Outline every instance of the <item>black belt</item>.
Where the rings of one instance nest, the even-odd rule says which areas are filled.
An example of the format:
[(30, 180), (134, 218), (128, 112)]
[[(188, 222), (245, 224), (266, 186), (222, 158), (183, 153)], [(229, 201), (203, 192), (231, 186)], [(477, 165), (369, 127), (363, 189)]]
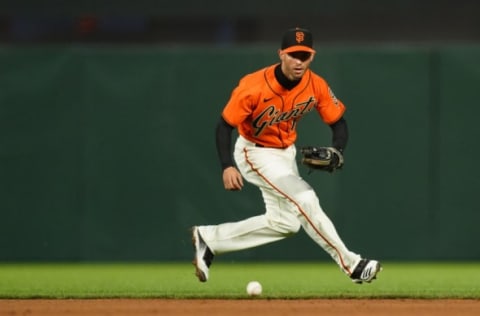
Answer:
[(271, 147), (265, 146), (261, 144), (255, 143), (255, 147), (266, 148), (272, 148), (281, 149), (285, 149), (289, 146), (283, 147)]

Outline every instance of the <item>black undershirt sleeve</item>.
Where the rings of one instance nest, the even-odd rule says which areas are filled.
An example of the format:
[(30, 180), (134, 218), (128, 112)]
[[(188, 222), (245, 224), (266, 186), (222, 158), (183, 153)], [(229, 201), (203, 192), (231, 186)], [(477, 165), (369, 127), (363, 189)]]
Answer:
[(346, 120), (342, 117), (337, 121), (333, 124), (329, 125), (332, 131), (332, 147), (336, 148), (338, 150), (343, 153), (346, 147), (348, 140), (348, 129)]
[(222, 170), (226, 169), (227, 167), (234, 166), (234, 163), (232, 157), (231, 144), (232, 132), (234, 127), (230, 125), (221, 117), (217, 124), (216, 129), (216, 143), (217, 153), (221, 164)]

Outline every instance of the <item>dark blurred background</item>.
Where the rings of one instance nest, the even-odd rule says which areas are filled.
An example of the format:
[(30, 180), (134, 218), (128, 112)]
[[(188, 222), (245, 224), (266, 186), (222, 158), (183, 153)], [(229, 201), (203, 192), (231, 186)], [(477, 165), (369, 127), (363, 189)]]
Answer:
[(313, 29), (318, 43), (406, 42), (410, 43), (453, 42), (475, 42), (480, 40), (480, 2), (473, 0), (413, 0), (391, 1), (373, 0), (359, 1), (355, 0), (273, 1), (246, 0), (233, 2), (216, 0), (204, 1), (187, 0), (173, 1), (130, 0), (107, 1), (39, 1), (29, 0), (23, 1), (3, 0), (0, 6), (0, 42), (13, 44), (82, 42), (87, 43), (155, 43), (190, 44), (194, 43), (223, 45), (260, 43), (276, 41), (281, 31), (291, 26), (302, 25)]
[[(281, 35), (287, 29), (298, 25), (312, 29), (317, 53), (311, 68), (324, 77), (347, 107), (350, 135), (344, 170), (336, 174), (310, 174), (301, 166), (299, 171), (317, 191), (321, 202), (348, 247), (364, 256), (384, 260), (480, 260), (478, 193), (480, 186), (479, 150), (480, 50), (480, 0), (405, 0), (401, 1), (359, 0), (272, 1), (252, 0), (235, 1), (161, 0), (74, 1), (0, 0), (0, 261), (124, 261), (190, 261), (192, 254), (190, 226), (243, 219), (264, 212), (258, 188), (248, 185), (240, 192), (224, 191), (214, 140), (214, 129), (224, 105), (242, 75), (277, 62)], [(242, 252), (226, 255), (224, 260), (330, 260), (325, 253), (302, 232), (291, 239)], [(331, 133), (314, 113), (306, 116), (298, 127), (298, 145), (329, 144)]]

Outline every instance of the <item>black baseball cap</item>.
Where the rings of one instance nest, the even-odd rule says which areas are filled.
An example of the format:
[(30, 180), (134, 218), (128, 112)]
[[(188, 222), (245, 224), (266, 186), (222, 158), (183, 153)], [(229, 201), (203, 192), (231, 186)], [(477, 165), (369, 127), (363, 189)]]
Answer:
[(297, 27), (288, 30), (284, 33), (282, 41), (281, 48), (283, 52), (288, 53), (299, 51), (303, 51), (313, 53), (316, 51), (313, 48), (313, 37), (310, 31), (307, 29)]

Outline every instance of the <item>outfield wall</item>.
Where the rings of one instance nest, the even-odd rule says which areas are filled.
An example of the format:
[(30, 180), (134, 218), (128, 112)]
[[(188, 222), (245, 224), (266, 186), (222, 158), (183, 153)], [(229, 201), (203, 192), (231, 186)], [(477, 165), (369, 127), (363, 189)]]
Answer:
[[(214, 145), (214, 128), (222, 108), (241, 75), (277, 61), (275, 47), (251, 48), (229, 48), (138, 46), (49, 46), (45, 47), (1, 47), (0, 56), (0, 261), (102, 260), (107, 261), (189, 260), (191, 256), (189, 227), (195, 224), (211, 224), (242, 219), (262, 212), (261, 196), (255, 187), (248, 186), (241, 192), (224, 192)], [(347, 119), (351, 130), (345, 169), (336, 175), (301, 172), (318, 191), (322, 204), (350, 248), (367, 256), (399, 260), (423, 260), (427, 259), (470, 260), (480, 259), (479, 211), (475, 192), (479, 187), (479, 168), (474, 158), (480, 155), (477, 148), (480, 89), (480, 46), (412, 47), (356, 47), (325, 47), (317, 55), (312, 67), (329, 81), (335, 93), (348, 106)], [(301, 232), (293, 238), (252, 250), (225, 256), (225, 260), (322, 260), (328, 257)], [(330, 132), (313, 112), (300, 124), (298, 145), (329, 143)]]

